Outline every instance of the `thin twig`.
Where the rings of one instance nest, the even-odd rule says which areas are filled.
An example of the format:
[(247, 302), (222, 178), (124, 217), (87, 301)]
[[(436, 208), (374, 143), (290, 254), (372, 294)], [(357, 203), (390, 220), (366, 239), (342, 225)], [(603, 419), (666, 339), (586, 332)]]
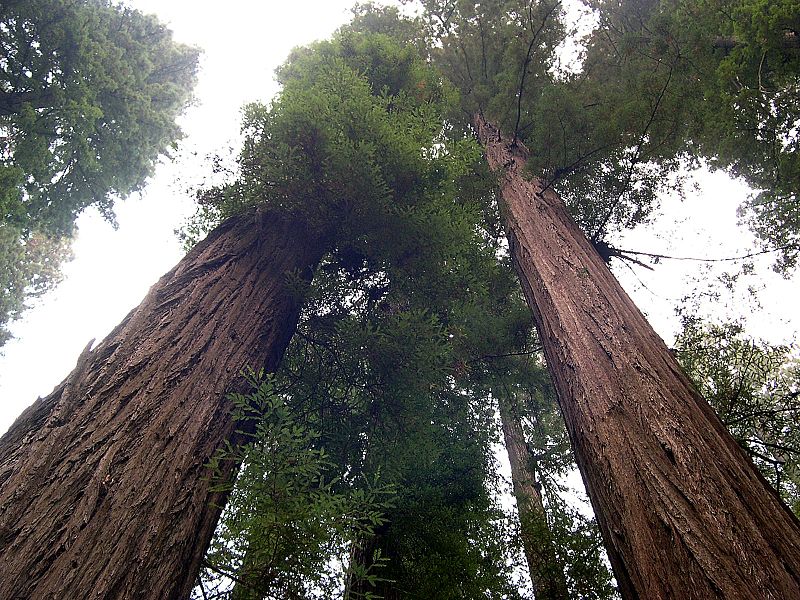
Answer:
[(525, 59), (523, 63), (519, 89), (518, 91), (517, 114), (512, 141), (512, 145), (516, 143), (521, 117), (521, 106), (527, 72), (531, 61), (533, 48), (539, 36), (550, 17), (562, 2), (559, 1), (554, 4), (544, 17), (537, 30), (533, 32), (532, 1), (529, 5), (529, 21), (533, 35), (528, 47)]
[(793, 244), (772, 249), (765, 250), (735, 257), (715, 258), (683, 257), (670, 256), (661, 254), (619, 249), (614, 249), (618, 252), (643, 256), (660, 259), (692, 261), (709, 262), (724, 262), (742, 260), (760, 255), (792, 249), (797, 249)]

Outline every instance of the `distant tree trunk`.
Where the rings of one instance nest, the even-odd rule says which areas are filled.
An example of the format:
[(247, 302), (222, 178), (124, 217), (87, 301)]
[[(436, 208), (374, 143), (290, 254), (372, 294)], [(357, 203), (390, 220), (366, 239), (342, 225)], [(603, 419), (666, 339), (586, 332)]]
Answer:
[[(392, 561), (400, 558), (387, 551), (385, 542), (389, 527), (389, 523), (385, 523), (376, 529), (373, 535), (364, 537), (351, 545), (350, 554), (350, 570), (346, 576), (344, 600), (362, 600), (370, 594), (383, 600), (400, 600), (402, 593), (395, 587), (395, 582), (382, 577), (382, 566), (375, 564), (375, 552), (380, 550), (381, 559)], [(355, 576), (354, 569), (364, 571), (370, 576), (377, 576), (378, 580), (373, 583), (367, 578)]]
[[(252, 213), (225, 221), (156, 284), (141, 303), (94, 351), (85, 350), (73, 372), (47, 397), (39, 399), (22, 414), (0, 442), (0, 598), (125, 598), (185, 599), (189, 596), (225, 499), (213, 490), (205, 464), (222, 442), (235, 436), (226, 391), (241, 388), (240, 370), (247, 367), (275, 369), (296, 326), (300, 303), (297, 293), (287, 288), (287, 271), (308, 277), (321, 255), (320, 245), (301, 225), (264, 213)], [(233, 477), (236, 465), (230, 465), (228, 475)]]
[(536, 480), (536, 465), (526, 443), (518, 412), (511, 403), (516, 403), (516, 399), (502, 397), (499, 402), (501, 420), (505, 443), (510, 463), (513, 488), (519, 515), (523, 548), (529, 568), (534, 593), (537, 600), (567, 600), (569, 596), (563, 569), (558, 560), (545, 512), (539, 485)]
[(538, 180), (522, 177), (529, 151), (520, 144), (512, 145), (479, 114), (474, 121), (491, 168), (501, 176), (502, 210), (511, 252), (527, 300), (533, 312), (579, 466), (600, 525), (623, 598), (732, 598), (773, 599), (800, 598), (800, 524), (746, 457), (704, 399), (695, 391), (662, 340), (658, 337), (566, 211), (562, 200)]

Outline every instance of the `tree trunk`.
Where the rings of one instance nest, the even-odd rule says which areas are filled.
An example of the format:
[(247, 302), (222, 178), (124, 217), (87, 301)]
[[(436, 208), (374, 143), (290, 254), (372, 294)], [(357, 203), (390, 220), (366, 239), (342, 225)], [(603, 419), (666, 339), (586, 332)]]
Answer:
[[(345, 584), (344, 600), (362, 600), (370, 594), (374, 597), (384, 600), (400, 600), (401, 594), (392, 580), (383, 577), (383, 567), (375, 562), (375, 552), (380, 550), (381, 560), (395, 561), (401, 558), (391, 555), (384, 546), (389, 527), (388, 521), (377, 528), (375, 532), (351, 543), (350, 554), (350, 565)], [(368, 576), (376, 576), (377, 580), (372, 582), (367, 578), (357, 576), (355, 572), (365, 572)]]
[(503, 216), (511, 252), (527, 301), (532, 309), (582, 476), (597, 516), (623, 598), (734, 598), (773, 599), (800, 598), (800, 525), (737, 445), (704, 399), (695, 391), (668, 350), (568, 214), (560, 198), (536, 179), (528, 181), (522, 176), (528, 154), (524, 146), (503, 142), (499, 131), (478, 115), (474, 120), (490, 166), (501, 178)]
[[(225, 498), (212, 490), (205, 464), (222, 442), (235, 436), (226, 392), (242, 387), (240, 372), (244, 367), (275, 369), (295, 328), (300, 306), (299, 296), (288, 287), (286, 273), (293, 271), (308, 277), (321, 255), (320, 244), (299, 225), (262, 213), (252, 213), (225, 221), (153, 287), (143, 301), (96, 349), (84, 351), (74, 371), (50, 395), (29, 406), (0, 441), (0, 598), (186, 598), (190, 594)], [(236, 467), (231, 464), (228, 475), (233, 477)]]
[(515, 399), (502, 397), (499, 401), (500, 414), (505, 443), (510, 463), (513, 488), (519, 515), (523, 548), (529, 568), (532, 585), (537, 600), (565, 600), (569, 598), (563, 567), (559, 564), (552, 537), (547, 521), (539, 485), (536, 480), (536, 466), (527, 446), (518, 413), (512, 405)]

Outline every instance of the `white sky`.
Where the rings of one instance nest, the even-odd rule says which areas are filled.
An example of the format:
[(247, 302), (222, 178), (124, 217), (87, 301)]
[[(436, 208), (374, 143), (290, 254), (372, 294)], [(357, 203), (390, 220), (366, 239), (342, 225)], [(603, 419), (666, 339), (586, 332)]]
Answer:
[[(183, 255), (174, 231), (194, 209), (182, 186), (203, 173), (202, 156), (227, 148), (238, 135), (239, 107), (247, 101), (267, 100), (277, 89), (272, 79), (273, 69), (283, 62), (292, 47), (330, 36), (334, 29), (348, 20), (352, 0), (295, 0), (291, 2), (229, 0), (223, 3), (206, 0), (137, 0), (129, 4), (155, 14), (170, 25), (179, 41), (203, 47), (202, 69), (196, 93), (198, 102), (181, 121), (187, 136), (181, 161), (161, 165), (145, 192), (116, 205), (120, 229), (115, 231), (91, 210), (80, 217), (74, 261), (65, 266), (65, 281), (11, 328), (16, 338), (6, 344), (0, 357), (0, 432), (4, 432), (18, 414), (38, 396), (48, 394), (71, 370), (81, 349), (94, 337), (99, 342), (144, 296), (148, 288)], [(656, 225), (628, 235), (619, 245), (629, 249), (685, 256), (718, 257), (737, 255), (750, 248), (752, 235), (736, 226), (736, 208), (748, 192), (739, 185), (718, 174), (703, 177), (701, 192), (690, 194), (685, 204), (665, 202), (664, 215)], [(669, 261), (657, 266), (655, 272), (635, 269), (647, 289), (625, 267), (614, 269), (658, 332), (670, 342), (677, 324), (673, 310), (677, 302), (694, 288), (714, 279), (696, 263)], [(701, 309), (709, 314), (748, 314), (753, 334), (778, 342), (795, 339), (800, 322), (796, 316), (800, 288), (797, 277), (787, 282), (773, 275), (763, 278), (770, 259), (758, 262), (760, 276), (748, 282), (763, 286), (761, 311), (740, 295), (729, 298), (731, 306), (709, 302)]]

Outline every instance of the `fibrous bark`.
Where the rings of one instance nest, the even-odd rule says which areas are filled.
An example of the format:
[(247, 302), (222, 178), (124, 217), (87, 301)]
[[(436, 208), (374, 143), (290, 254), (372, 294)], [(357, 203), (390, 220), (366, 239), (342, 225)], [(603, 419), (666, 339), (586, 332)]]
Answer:
[(769, 599), (800, 598), (800, 525), (731, 437), (706, 401), (695, 391), (669, 351), (568, 214), (562, 200), (539, 180), (522, 177), (528, 154), (526, 147), (504, 139), (480, 114), (474, 120), (491, 168), (501, 176), (502, 210), (511, 252), (527, 301), (532, 309), (578, 464), (598, 520), (620, 590), (625, 598), (736, 598)]
[(206, 463), (222, 442), (235, 436), (226, 392), (242, 386), (241, 370), (245, 367), (275, 369), (296, 326), (300, 302), (297, 292), (288, 288), (287, 272), (308, 276), (321, 255), (319, 243), (298, 223), (281, 220), (267, 213), (250, 213), (224, 222), (155, 285), (142, 302), (95, 350), (85, 350), (73, 372), (48, 396), (31, 405), (0, 440), (0, 598), (187, 598), (224, 502), (223, 495), (213, 492)]
[(511, 398), (501, 398), (499, 404), (501, 421), (506, 449), (509, 457), (514, 495), (516, 500), (520, 522), (521, 538), (535, 596), (537, 600), (565, 600), (569, 598), (563, 567), (559, 563), (552, 536), (548, 524), (539, 485), (536, 480), (536, 466), (527, 445), (518, 412), (511, 403), (516, 401)]

